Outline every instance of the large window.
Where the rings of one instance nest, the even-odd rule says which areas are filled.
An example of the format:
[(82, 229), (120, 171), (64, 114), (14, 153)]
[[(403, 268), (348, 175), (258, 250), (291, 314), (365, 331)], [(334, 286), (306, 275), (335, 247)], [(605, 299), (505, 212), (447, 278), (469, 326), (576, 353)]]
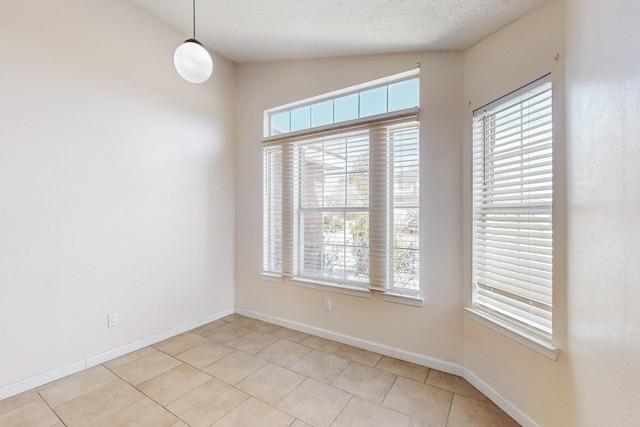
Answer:
[(475, 112), (474, 116), (473, 227), (473, 308), (497, 322), (537, 340), (551, 344), (552, 332), (552, 204), (553, 199), (552, 136), (552, 91), (549, 75)]
[[(395, 87), (413, 87), (408, 108), (389, 112), (389, 99), (366, 101), (367, 87), (350, 95), (357, 98), (363, 111), (383, 107), (381, 114), (338, 120), (334, 109), (345, 94), (332, 95), (308, 105), (313, 112), (316, 105), (332, 106), (331, 124), (320, 129), (292, 130), (265, 138), (263, 145), (263, 270), (268, 273), (342, 286), (378, 289), (416, 295), (419, 290), (419, 134), (417, 118), (417, 78), (405, 78), (375, 88), (393, 99), (390, 90)], [(265, 115), (270, 130), (277, 117), (292, 116), (301, 108), (295, 104), (287, 110), (280, 109)]]

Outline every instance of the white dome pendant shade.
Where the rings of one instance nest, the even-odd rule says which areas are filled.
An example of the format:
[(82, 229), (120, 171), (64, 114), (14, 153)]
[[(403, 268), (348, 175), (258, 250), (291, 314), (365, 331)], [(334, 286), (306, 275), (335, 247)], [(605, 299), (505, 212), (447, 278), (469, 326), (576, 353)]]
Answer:
[(213, 62), (209, 53), (195, 37), (195, 22), (196, 18), (195, 7), (195, 0), (193, 0), (193, 37), (188, 39), (175, 50), (174, 57), (174, 65), (179, 75), (188, 82), (195, 83), (202, 83), (209, 79), (213, 70)]
[(174, 55), (174, 65), (179, 75), (188, 82), (195, 83), (202, 83), (209, 79), (213, 70), (213, 62), (211, 57), (205, 48), (194, 37), (187, 40), (176, 49)]

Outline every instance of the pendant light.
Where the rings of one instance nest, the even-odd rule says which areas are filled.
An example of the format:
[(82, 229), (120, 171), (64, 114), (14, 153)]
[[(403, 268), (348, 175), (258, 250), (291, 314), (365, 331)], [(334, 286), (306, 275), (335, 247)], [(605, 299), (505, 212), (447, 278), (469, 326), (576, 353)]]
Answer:
[(213, 68), (213, 62), (211, 57), (207, 51), (195, 37), (195, 0), (193, 0), (193, 37), (188, 39), (175, 50), (174, 57), (174, 65), (179, 75), (188, 82), (195, 83), (200, 83), (204, 82), (211, 76)]

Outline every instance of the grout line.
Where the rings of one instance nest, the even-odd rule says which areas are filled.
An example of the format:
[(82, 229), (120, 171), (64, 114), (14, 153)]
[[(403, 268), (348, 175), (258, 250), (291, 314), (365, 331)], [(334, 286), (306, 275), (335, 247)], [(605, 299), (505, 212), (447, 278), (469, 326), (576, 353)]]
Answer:
[[(177, 422), (174, 425), (181, 422), (187, 425), (189, 425), (185, 420), (167, 408), (171, 404), (183, 398), (190, 393), (206, 384), (214, 379), (236, 391), (243, 393), (246, 397), (242, 402), (226, 413), (223, 417), (235, 410), (249, 399), (253, 398), (267, 405), (273, 409), (289, 415), (294, 419), (290, 425), (295, 423), (298, 417), (281, 409), (276, 406), (301, 387), (307, 381), (314, 381), (340, 391), (348, 393), (350, 396), (346, 403), (334, 417), (329, 425), (333, 425), (347, 407), (354, 399), (358, 395), (341, 389), (333, 385), (344, 373), (351, 365), (355, 363), (394, 375), (394, 379), (379, 403), (375, 401), (365, 398), (361, 398), (381, 408), (387, 409), (406, 416), (411, 420), (417, 419), (409, 414), (399, 411), (391, 407), (383, 406), (383, 402), (385, 401), (400, 378), (407, 379), (411, 381), (415, 381), (411, 378), (378, 367), (384, 357), (393, 357), (380, 354), (381, 357), (372, 365), (360, 362), (335, 354), (347, 346), (353, 347), (359, 349), (358, 347), (299, 331), (297, 331), (305, 335), (298, 341), (292, 341), (286, 338), (282, 338), (276, 335), (276, 331), (280, 329), (289, 329), (285, 327), (254, 319), (257, 323), (250, 323), (251, 317), (235, 314), (233, 320), (226, 320), (222, 318), (216, 320), (213, 322), (221, 322), (219, 326), (210, 330), (208, 336), (191, 330), (182, 333), (190, 332), (211, 342), (228, 347), (233, 351), (200, 368), (183, 361), (175, 357), (179, 354), (172, 355), (155, 346), (166, 340), (159, 341), (146, 347), (156, 350), (152, 353), (138, 358), (112, 369), (108, 368), (104, 363), (99, 363), (102, 367), (114, 375), (113, 381), (119, 380), (128, 385), (155, 404), (162, 408), (177, 418)], [(164, 405), (161, 404), (138, 388), (142, 384), (168, 372), (182, 365), (186, 365), (210, 377), (208, 381), (194, 388), (183, 395)], [(269, 364), (286, 370), (291, 373), (301, 376), (302, 380), (291, 390), (282, 396), (278, 401), (272, 404), (261, 399), (237, 387), (236, 386)], [(136, 362), (156, 352), (160, 352), (181, 364), (168, 370), (160, 373), (136, 385), (132, 384), (116, 373), (115, 370)], [(292, 367), (314, 351), (322, 353), (326, 355), (335, 356), (347, 361), (346, 365), (327, 383), (293, 370)], [(208, 367), (222, 360), (235, 354), (236, 352), (255, 359), (261, 361), (263, 365), (232, 384), (227, 383), (226, 381), (203, 370)], [(283, 366), (264, 358), (258, 355), (279, 341), (284, 341), (301, 346), (309, 350), (294, 362), (290, 367)], [(262, 337), (272, 337), (277, 338), (275, 342), (263, 348), (255, 354), (251, 354), (244, 350), (227, 345), (243, 337), (252, 332), (258, 334)], [(234, 325), (232, 326), (247, 329), (239, 336), (230, 336), (226, 339), (222, 341), (215, 340), (210, 337), (216, 334), (217, 327), (224, 327), (227, 325)], [(434, 369), (428, 368), (429, 369), (425, 378), (422, 382), (416, 381), (416, 383), (427, 385), (451, 393), (451, 401), (450, 399), (445, 425), (449, 424), (454, 399), (456, 395), (468, 397), (464, 395), (441, 387), (436, 385), (427, 384), (428, 379), (432, 376)], [(309, 345), (302, 342), (310, 338), (315, 338), (319, 339), (321, 344), (325, 341), (332, 343), (337, 343), (338, 347), (332, 352)], [(34, 388), (40, 400), (44, 402), (62, 425), (67, 426), (60, 418), (53, 407), (46, 401), (37, 388)], [(274, 330), (267, 328), (260, 328), (265, 325), (272, 325), (278, 327)], [(480, 402), (491, 402), (485, 394), (481, 392), (485, 400)], [(69, 400), (74, 400), (87, 394), (88, 392)], [(193, 346), (181, 351), (183, 352), (191, 349), (197, 346)], [(138, 403), (138, 401), (126, 406), (126, 408)], [(259, 331), (254, 328), (266, 329), (264, 331)], [(248, 343), (251, 344), (253, 341), (249, 339)], [(207, 324), (197, 327), (201, 328)]]
[[(63, 426), (67, 426), (66, 425), (62, 420), (58, 414), (54, 409), (46, 400), (40, 393), (41, 392), (37, 389), (33, 390), (37, 393), (38, 397), (51, 411), (56, 417), (57, 418), (59, 422), (63, 424)], [(23, 404), (19, 407), (24, 406)], [(13, 408), (16, 409), (18, 408)]]

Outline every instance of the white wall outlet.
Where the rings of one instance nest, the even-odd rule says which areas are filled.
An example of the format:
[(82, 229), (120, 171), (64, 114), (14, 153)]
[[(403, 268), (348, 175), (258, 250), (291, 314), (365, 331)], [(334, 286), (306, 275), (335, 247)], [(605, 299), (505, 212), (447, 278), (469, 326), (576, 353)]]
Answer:
[(331, 311), (331, 299), (325, 297), (324, 300), (324, 310), (329, 311)]
[(119, 314), (118, 312), (108, 313), (108, 326), (109, 328), (117, 326), (119, 321)]

